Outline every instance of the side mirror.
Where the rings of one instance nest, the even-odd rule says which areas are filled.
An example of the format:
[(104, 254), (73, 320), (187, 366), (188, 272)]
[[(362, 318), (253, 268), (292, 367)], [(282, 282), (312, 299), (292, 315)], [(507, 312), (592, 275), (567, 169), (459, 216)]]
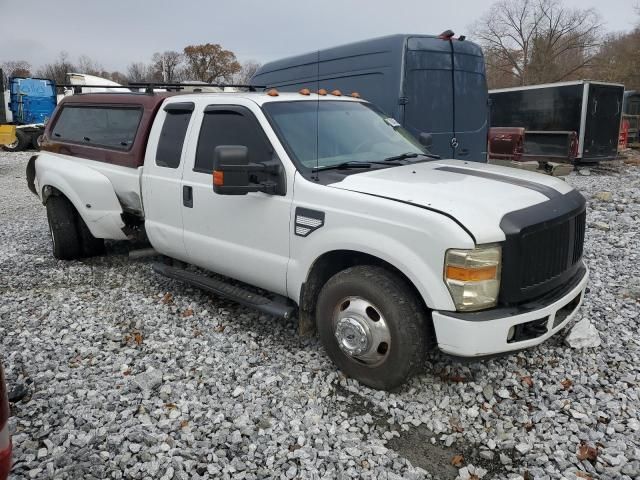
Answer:
[[(245, 195), (250, 192), (262, 192), (270, 194), (283, 194), (281, 190), (282, 184), (281, 166), (279, 162), (259, 163), (249, 163), (249, 151), (246, 146), (232, 145), (221, 145), (214, 148), (213, 175), (213, 189), (215, 193), (225, 195)], [(272, 181), (269, 177), (275, 177), (276, 181)], [(261, 177), (266, 179), (260, 181)]]
[(433, 138), (431, 133), (429, 133), (423, 132), (419, 134), (419, 143), (428, 149), (431, 149), (433, 141)]

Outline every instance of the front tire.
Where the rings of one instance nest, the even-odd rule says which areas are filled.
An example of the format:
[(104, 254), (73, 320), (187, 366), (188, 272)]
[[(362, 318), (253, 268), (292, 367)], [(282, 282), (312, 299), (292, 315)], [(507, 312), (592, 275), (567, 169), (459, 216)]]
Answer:
[(376, 389), (391, 390), (400, 386), (423, 365), (428, 343), (428, 315), (420, 300), (406, 280), (399, 275), (381, 267), (365, 265), (348, 268), (334, 275), (321, 289), (316, 308), (316, 321), (320, 338), (329, 356), (344, 374)]
[(46, 204), (47, 215), (52, 242), (54, 258), (65, 260), (75, 259), (80, 257), (82, 251), (80, 240), (76, 226), (76, 212), (74, 207), (66, 197), (59, 195), (53, 195), (48, 198)]

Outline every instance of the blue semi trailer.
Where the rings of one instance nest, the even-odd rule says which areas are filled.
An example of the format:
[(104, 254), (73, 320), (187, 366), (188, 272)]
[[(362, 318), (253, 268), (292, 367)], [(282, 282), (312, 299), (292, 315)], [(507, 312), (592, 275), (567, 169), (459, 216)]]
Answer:
[(15, 141), (1, 146), (5, 151), (21, 151), (31, 147), (38, 148), (45, 125), (56, 107), (57, 101), (55, 82), (49, 79), (14, 77), (9, 77), (6, 93), (0, 84), (2, 105), (0, 117), (0, 123), (15, 126)]
[(455, 38), (453, 32), (448, 31), (438, 36), (401, 34), (371, 39), (308, 53), (267, 63), (256, 72), (251, 81), (253, 85), (273, 87), (285, 91), (295, 91), (305, 88), (316, 91), (321, 88), (330, 91), (337, 89), (346, 94), (356, 91), (365, 99), (375, 104), (395, 119), (414, 135), (429, 132), (432, 136), (431, 151), (441, 157), (486, 162), (488, 119), (488, 95), (483, 54), (480, 47), (463, 36)]

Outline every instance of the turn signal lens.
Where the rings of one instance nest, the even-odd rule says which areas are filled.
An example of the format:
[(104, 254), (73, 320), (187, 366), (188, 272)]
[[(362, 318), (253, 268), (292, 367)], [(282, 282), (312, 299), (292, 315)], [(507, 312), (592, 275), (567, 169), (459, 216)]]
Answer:
[(445, 257), (444, 278), (457, 310), (462, 311), (474, 311), (492, 307), (496, 305), (498, 300), (500, 285), (501, 247), (497, 245), (487, 245), (468, 250), (456, 249), (448, 250)]
[(466, 268), (454, 266), (447, 266), (446, 278), (452, 280), (456, 280), (468, 282), (469, 281), (479, 281), (496, 279), (497, 273), (497, 266), (493, 266), (477, 268)]
[(224, 172), (222, 171), (214, 170), (213, 173), (213, 185), (218, 186), (223, 186), (224, 184)]

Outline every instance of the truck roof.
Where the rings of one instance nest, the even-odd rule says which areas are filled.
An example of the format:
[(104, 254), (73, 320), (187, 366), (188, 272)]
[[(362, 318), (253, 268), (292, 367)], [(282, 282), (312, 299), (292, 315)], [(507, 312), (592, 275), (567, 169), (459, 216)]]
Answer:
[(360, 101), (350, 96), (352, 92), (342, 92), (338, 97), (329, 92), (325, 95), (319, 95), (313, 92), (306, 95), (295, 92), (278, 92), (277, 96), (270, 95), (266, 92), (199, 92), (195, 93), (167, 92), (157, 92), (152, 94), (140, 92), (124, 93), (113, 93), (105, 92), (103, 93), (79, 94), (66, 97), (61, 101), (60, 105), (76, 104), (91, 105), (137, 105), (142, 106), (146, 109), (156, 109), (167, 97), (179, 96), (181, 102), (206, 98), (242, 98), (251, 100), (260, 105), (270, 102), (305, 100), (318, 100), (322, 101), (333, 100)]

